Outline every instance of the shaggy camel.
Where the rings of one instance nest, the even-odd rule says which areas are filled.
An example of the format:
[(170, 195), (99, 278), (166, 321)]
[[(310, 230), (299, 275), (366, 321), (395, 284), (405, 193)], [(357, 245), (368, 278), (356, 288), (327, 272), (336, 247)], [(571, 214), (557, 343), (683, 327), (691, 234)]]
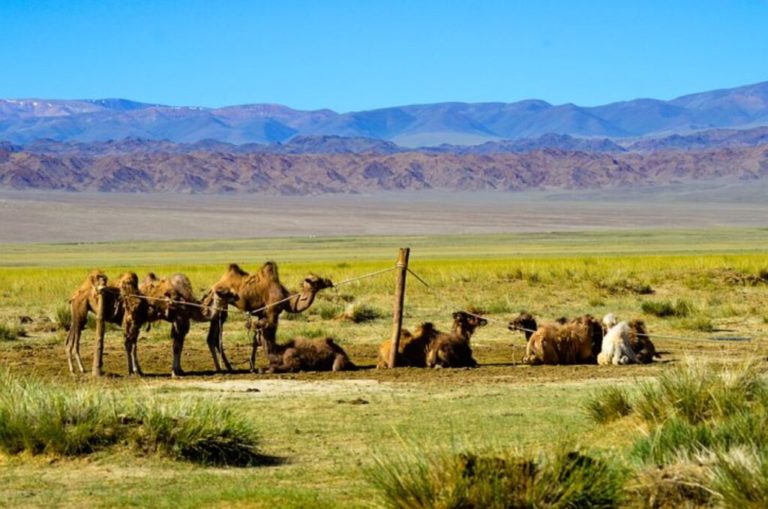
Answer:
[[(71, 310), (71, 320), (66, 342), (66, 354), (70, 372), (74, 374), (73, 355), (80, 373), (85, 373), (80, 354), (80, 340), (87, 321), (88, 312), (97, 313), (99, 291), (103, 299), (103, 322), (117, 324), (123, 327), (129, 374), (141, 374), (136, 355), (137, 323), (140, 328), (142, 316), (146, 311), (145, 306), (137, 299), (127, 299), (127, 297), (138, 294), (138, 277), (133, 273), (125, 273), (116, 283), (110, 284), (106, 275), (101, 270), (93, 270), (69, 299)], [(100, 374), (100, 360), (94, 359), (94, 373)], [(127, 313), (125, 302), (129, 302)]]
[[(437, 330), (431, 322), (425, 322), (418, 326), (413, 333), (403, 328), (400, 338), (396, 361), (397, 367), (427, 367), (427, 356), (433, 343), (439, 339), (454, 336), (470, 337), (477, 325), (471, 326), (471, 332), (469, 329), (472, 315), (457, 310), (453, 315), (454, 320), (451, 334), (447, 334)], [(385, 340), (380, 347), (377, 368), (387, 368), (389, 364), (389, 358), (391, 350), (391, 340)]]
[(311, 306), (317, 293), (321, 290), (334, 286), (331, 281), (311, 274), (303, 280), (300, 293), (292, 294), (280, 283), (277, 265), (271, 261), (265, 263), (256, 274), (250, 274), (244, 271), (236, 264), (230, 264), (228, 270), (212, 288), (213, 293), (231, 292), (233, 298), (231, 302), (225, 302), (222, 309), (216, 310), (213, 314), (207, 340), (213, 357), (216, 370), (221, 371), (217, 351), (220, 355), (227, 369), (231, 372), (232, 368), (224, 352), (222, 339), (223, 327), (227, 317), (226, 307), (230, 304), (256, 318), (258, 323), (253, 329), (254, 334), (250, 359), (250, 371), (255, 372), (257, 346), (262, 342), (272, 347), (276, 344), (276, 334), (280, 312), (287, 311), (293, 313), (303, 312)]
[(454, 322), (451, 334), (439, 334), (429, 345), (426, 362), (428, 367), (476, 367), (478, 362), (473, 358), (470, 343), (470, 339), (477, 327), (481, 327), (487, 325), (487, 320), (474, 314), (458, 311), (453, 314)]
[[(602, 328), (595, 318), (590, 315), (585, 315), (562, 325), (557, 323), (542, 325), (529, 337), (523, 362), (527, 364), (587, 364), (596, 362), (596, 353), (602, 345)], [(510, 323), (510, 330), (519, 330)]]
[[(662, 357), (656, 351), (655, 347), (648, 334), (647, 328), (643, 320), (633, 319), (628, 324), (631, 332), (629, 336), (629, 342), (632, 349), (636, 356), (638, 363), (647, 364), (653, 362), (653, 359)], [(607, 333), (609, 329), (616, 325), (618, 321), (613, 313), (609, 313), (602, 319), (604, 333)]]
[(620, 322), (611, 328), (606, 334), (603, 340), (602, 350), (597, 357), (597, 363), (600, 365), (607, 365), (612, 364), (617, 365), (632, 364), (637, 363), (637, 358), (633, 349), (630, 343), (630, 336), (634, 333), (627, 322)]
[(217, 292), (209, 292), (201, 302), (194, 297), (191, 283), (187, 276), (180, 273), (174, 274), (168, 278), (164, 277), (159, 278), (153, 273), (149, 273), (138, 288), (144, 296), (147, 303), (147, 310), (143, 318), (143, 323), (150, 324), (161, 320), (169, 322), (171, 326), (172, 349), (173, 355), (171, 376), (182, 376), (184, 372), (181, 366), (181, 356), (186, 336), (190, 329), (190, 321), (206, 322), (210, 321), (217, 309), (221, 308), (225, 302), (234, 300), (234, 295), (224, 290)]
[(328, 336), (327, 338), (314, 340), (302, 338), (296, 338), (284, 344), (264, 344), (266, 355), (269, 361), (269, 373), (312, 371), (338, 371), (355, 369), (355, 365), (351, 361), (345, 351)]

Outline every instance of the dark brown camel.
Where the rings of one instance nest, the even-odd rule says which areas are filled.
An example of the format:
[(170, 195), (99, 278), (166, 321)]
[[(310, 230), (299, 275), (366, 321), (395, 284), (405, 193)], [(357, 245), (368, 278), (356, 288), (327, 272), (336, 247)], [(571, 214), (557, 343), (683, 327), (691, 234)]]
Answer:
[(450, 334), (440, 334), (429, 345), (426, 362), (428, 367), (477, 367), (477, 362), (473, 357), (470, 345), (470, 340), (477, 327), (481, 327), (487, 325), (487, 320), (475, 314), (459, 311), (453, 314), (454, 323)]
[(331, 337), (314, 340), (302, 338), (296, 338), (284, 344), (264, 344), (266, 355), (269, 361), (269, 373), (309, 371), (333, 371), (350, 370), (356, 368), (346, 353)]
[(301, 313), (311, 306), (318, 291), (334, 286), (331, 281), (311, 274), (303, 280), (300, 292), (293, 294), (286, 289), (280, 281), (276, 263), (270, 261), (265, 263), (256, 273), (250, 274), (241, 269), (237, 264), (230, 264), (228, 270), (211, 289), (216, 295), (227, 291), (233, 295), (233, 302), (225, 302), (222, 309), (215, 311), (212, 317), (207, 340), (217, 372), (221, 370), (217, 353), (220, 354), (227, 370), (231, 371), (232, 367), (225, 355), (222, 338), (223, 326), (227, 317), (226, 306), (231, 303), (237, 308), (247, 313), (258, 321), (258, 326), (252, 327), (254, 333), (250, 361), (250, 371), (255, 372), (256, 354), (260, 342), (271, 347), (275, 346), (279, 315), (283, 312)]

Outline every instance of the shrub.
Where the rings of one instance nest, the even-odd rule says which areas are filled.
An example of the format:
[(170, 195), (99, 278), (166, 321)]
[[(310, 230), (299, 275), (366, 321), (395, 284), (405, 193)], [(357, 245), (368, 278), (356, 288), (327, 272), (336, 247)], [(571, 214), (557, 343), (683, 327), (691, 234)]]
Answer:
[(344, 311), (343, 316), (344, 319), (349, 320), (355, 323), (361, 323), (374, 320), (380, 318), (384, 315), (377, 309), (368, 305), (360, 303), (352, 303), (347, 305)]
[(618, 419), (631, 413), (632, 409), (627, 392), (623, 388), (611, 386), (597, 391), (589, 397), (585, 404), (585, 409), (588, 415), (597, 423), (606, 423)]
[(641, 304), (641, 308), (644, 313), (653, 315), (661, 318), (670, 317), (685, 317), (692, 313), (693, 307), (691, 303), (683, 299), (678, 299), (673, 303), (669, 301), (646, 301)]
[(451, 508), (489, 507), (494, 508), (540, 507), (557, 508), (583, 507), (600, 508), (617, 507), (621, 501), (624, 473), (610, 464), (577, 451), (563, 449), (547, 457), (541, 455), (533, 459), (511, 453), (492, 455), (479, 455), (474, 453), (426, 455), (411, 451), (402, 451), (393, 459), (377, 459), (375, 465), (366, 472), (369, 480), (378, 490), (382, 505), (387, 507), (432, 508), (436, 507)]
[(758, 451), (744, 447), (738, 447), (726, 453), (718, 454), (716, 461), (712, 469), (712, 488), (722, 501), (724, 507), (741, 508), (761, 508), (768, 507), (768, 456), (765, 449)]
[(26, 337), (26, 330), (22, 327), (18, 325), (12, 325), (4, 323), (0, 323), (0, 341), (12, 341), (22, 337)]
[(35, 454), (47, 453), (68, 456), (84, 455), (121, 443), (141, 452), (157, 452), (178, 459), (207, 464), (244, 466), (257, 464), (265, 459), (257, 451), (258, 438), (254, 428), (249, 422), (233, 415), (230, 410), (210, 403), (189, 400), (164, 404), (151, 399), (128, 400), (113, 392), (94, 387), (71, 390), (12, 376), (6, 371), (0, 371), (0, 450), (11, 455), (25, 451)]
[(55, 321), (59, 328), (65, 331), (69, 331), (71, 324), (72, 318), (71, 307), (68, 305), (61, 305), (56, 308)]

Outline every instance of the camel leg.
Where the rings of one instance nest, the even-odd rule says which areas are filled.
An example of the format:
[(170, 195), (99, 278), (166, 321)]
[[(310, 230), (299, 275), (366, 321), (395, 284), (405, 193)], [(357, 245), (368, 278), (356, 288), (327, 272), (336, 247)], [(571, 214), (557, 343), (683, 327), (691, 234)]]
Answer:
[(218, 334), (218, 349), (222, 360), (226, 368), (230, 373), (233, 369), (227, 357), (226, 357), (223, 340), (223, 327), (219, 327)]
[(256, 361), (257, 351), (259, 344), (262, 340), (262, 332), (260, 328), (256, 328), (253, 334), (252, 350), (249, 361), (250, 371), (252, 373), (256, 372)]
[(67, 336), (66, 349), (67, 356), (70, 372), (74, 374), (72, 361), (73, 353), (80, 373), (84, 373), (85, 371), (79, 352), (80, 340), (82, 332), (86, 325), (88, 312), (87, 303), (83, 303), (86, 305), (72, 306), (70, 329)]
[(221, 333), (221, 324), (218, 319), (214, 318), (211, 323), (207, 337), (207, 343), (213, 359), (215, 370), (217, 372), (221, 372), (221, 368), (218, 357), (218, 339)]
[(178, 318), (172, 322), (171, 332), (173, 347), (172, 376), (183, 376), (184, 372), (181, 366), (181, 357), (185, 339), (190, 327), (189, 319), (182, 318)]
[(332, 371), (335, 372), (344, 370), (347, 364), (345, 356), (341, 354), (337, 354), (334, 359), (332, 367)]

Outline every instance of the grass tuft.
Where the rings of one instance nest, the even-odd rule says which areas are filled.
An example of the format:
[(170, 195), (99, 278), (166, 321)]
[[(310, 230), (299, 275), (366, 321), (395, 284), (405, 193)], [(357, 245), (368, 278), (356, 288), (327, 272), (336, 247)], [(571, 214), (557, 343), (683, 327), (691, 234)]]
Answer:
[(203, 464), (243, 466), (260, 464), (264, 458), (257, 452), (258, 438), (255, 430), (249, 422), (234, 415), (229, 409), (206, 402), (184, 400), (166, 404), (151, 400), (127, 399), (114, 392), (92, 387), (70, 390), (10, 375), (7, 371), (0, 371), (0, 450), (8, 454), (29, 453), (68, 456), (85, 455), (123, 442), (136, 451), (160, 453), (174, 458)]
[(0, 341), (13, 341), (26, 336), (27, 334), (25, 329), (19, 325), (13, 325), (4, 323), (0, 323)]
[(375, 320), (383, 317), (385, 315), (378, 309), (363, 303), (349, 303), (346, 307), (342, 316), (346, 320), (352, 321), (354, 323), (362, 323)]
[(585, 409), (589, 417), (594, 421), (598, 423), (607, 423), (628, 415), (632, 412), (632, 408), (627, 391), (620, 387), (611, 386), (606, 388), (601, 389), (592, 394), (585, 402)]
[(672, 317), (688, 317), (694, 310), (693, 305), (688, 301), (684, 299), (678, 299), (674, 302), (668, 301), (646, 301), (641, 304), (641, 308), (644, 313), (656, 316), (661, 318)]
[(568, 508), (573, 507), (607, 508), (618, 507), (622, 500), (622, 489), (625, 473), (609, 463), (577, 451), (562, 449), (548, 456), (541, 455), (531, 458), (508, 452), (492, 455), (469, 453), (454, 454), (446, 453), (428, 455), (408, 448), (384, 459), (378, 456), (375, 464), (366, 471), (368, 479), (377, 490), (382, 507), (408, 508), (529, 507)]

